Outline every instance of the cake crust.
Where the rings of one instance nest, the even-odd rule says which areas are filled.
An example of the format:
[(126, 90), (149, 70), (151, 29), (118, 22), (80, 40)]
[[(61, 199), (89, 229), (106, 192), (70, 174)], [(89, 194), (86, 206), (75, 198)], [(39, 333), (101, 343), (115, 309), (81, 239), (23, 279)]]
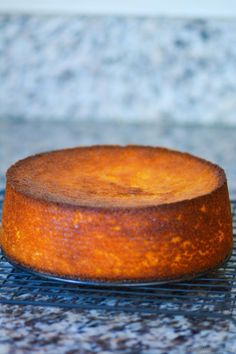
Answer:
[[(122, 208), (129, 209), (135, 208), (156, 207), (160, 205), (182, 202), (212, 192), (223, 184), (226, 179), (223, 169), (212, 163), (188, 153), (179, 152), (165, 148), (132, 145), (124, 146), (96, 146), (75, 148), (53, 151), (35, 155), (16, 162), (7, 172), (7, 180), (15, 189), (23, 194), (35, 199), (64, 204), (70, 206), (109, 209), (118, 209)], [(203, 180), (198, 183), (198, 190), (192, 191), (191, 188), (195, 187), (199, 175)], [(167, 170), (175, 172), (173, 176), (167, 176)], [(186, 188), (185, 194), (181, 195), (181, 189)], [(159, 172), (164, 168), (164, 174)], [(174, 196), (177, 191), (180, 196)], [(205, 180), (201, 177), (205, 173)]]
[[(88, 148), (77, 148), (36, 155), (20, 161), (11, 167), (7, 173), (7, 184), (3, 212), (3, 230), (1, 245), (5, 254), (15, 262), (40, 272), (74, 279), (100, 281), (126, 281), (130, 282), (168, 280), (191, 276), (215, 267), (222, 263), (232, 250), (232, 221), (226, 177), (222, 169), (211, 163), (188, 154), (160, 148), (133, 146), (124, 147), (110, 146), (95, 146)], [(78, 151), (83, 153), (98, 154), (99, 158), (97, 164), (92, 163), (95, 178), (101, 157), (108, 154), (104, 167), (107, 174), (107, 164), (113, 167), (122, 163), (117, 157), (122, 150), (122, 160), (126, 155), (126, 162), (135, 160), (132, 172), (139, 171), (143, 164), (143, 175), (130, 177), (130, 167), (127, 178), (123, 172), (126, 168), (125, 163), (119, 170), (124, 181), (122, 185), (119, 173), (109, 173), (109, 183), (96, 188), (101, 194), (89, 194), (95, 187), (91, 185), (75, 198), (70, 197), (75, 185), (66, 183), (68, 179), (62, 174), (65, 183), (59, 193), (49, 193), (52, 188), (49, 177), (45, 178), (45, 168), (42, 162), (46, 158), (47, 167), (49, 159), (56, 164), (63, 165), (62, 156), (72, 153), (72, 158), (65, 168), (70, 169)], [(168, 163), (164, 162), (165, 174), (153, 171), (160, 179), (161, 188), (149, 186), (145, 173), (150, 162), (156, 158), (170, 159)], [(172, 196), (166, 192), (169, 181), (173, 179), (175, 168), (173, 161), (182, 161), (181, 169), (176, 168), (183, 178), (188, 182), (176, 184), (174, 179), (175, 192)], [(184, 168), (195, 168), (194, 173), (180, 172)], [(199, 182), (200, 190), (195, 186), (185, 191), (193, 182)], [(157, 193), (165, 188), (165, 199)], [(137, 162), (147, 156), (147, 164)], [(90, 161), (87, 154), (83, 167)], [(154, 190), (158, 190), (154, 196), (149, 194)], [(172, 176), (168, 180), (164, 183), (165, 176)], [(114, 180), (119, 182), (118, 187), (114, 186)], [(56, 177), (54, 168), (51, 179)], [(32, 180), (33, 176), (37, 180), (35, 185)], [(108, 195), (113, 188), (113, 197)], [(104, 171), (101, 167), (100, 172), (103, 177)], [(114, 163), (114, 150), (117, 155)], [(142, 153), (136, 158), (137, 151)], [(111, 179), (112, 188), (108, 188)], [(74, 173), (79, 173), (76, 166)]]

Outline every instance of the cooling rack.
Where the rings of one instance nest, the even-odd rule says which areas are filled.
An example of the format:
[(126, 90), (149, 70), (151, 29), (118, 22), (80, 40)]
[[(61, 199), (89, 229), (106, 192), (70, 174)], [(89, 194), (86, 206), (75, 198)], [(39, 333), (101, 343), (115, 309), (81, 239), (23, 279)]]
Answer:
[[(236, 322), (236, 247), (234, 247), (232, 255), (229, 261), (223, 266), (217, 270), (199, 278), (191, 281), (185, 281), (156, 286), (118, 287), (108, 287), (71, 284), (67, 284), (54, 280), (45, 279), (40, 277), (15, 268), (7, 262), (3, 255), (0, 252), (0, 303), (4, 304), (40, 306), (83, 309), (93, 309), (111, 311), (118, 311), (159, 314), (193, 316), (207, 318), (229, 318)], [(234, 239), (236, 242), (236, 201), (232, 201), (233, 225)], [(3, 191), (0, 191), (0, 211), (3, 198)]]

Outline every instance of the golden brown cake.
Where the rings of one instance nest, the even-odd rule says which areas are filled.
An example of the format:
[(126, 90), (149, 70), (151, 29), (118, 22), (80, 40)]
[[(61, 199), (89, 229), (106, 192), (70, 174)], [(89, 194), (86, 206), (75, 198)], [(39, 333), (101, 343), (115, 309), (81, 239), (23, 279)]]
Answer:
[(160, 148), (137, 146), (92, 146), (49, 152), (29, 157), (11, 166), (7, 173), (7, 183), (3, 211), (3, 231), (1, 239), (1, 246), (5, 255), (12, 261), (33, 270), (51, 275), (74, 279), (110, 282), (141, 282), (158, 281), (191, 277), (220, 265), (231, 252), (232, 244), (232, 225), (230, 205), (226, 178), (223, 170), (214, 164), (188, 154)]

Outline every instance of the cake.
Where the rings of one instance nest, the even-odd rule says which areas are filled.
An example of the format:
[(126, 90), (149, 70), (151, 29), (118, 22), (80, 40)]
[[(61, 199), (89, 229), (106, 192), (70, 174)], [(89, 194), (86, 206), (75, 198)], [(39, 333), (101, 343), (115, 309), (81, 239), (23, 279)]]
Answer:
[(119, 283), (154, 282), (189, 278), (206, 272), (221, 265), (230, 254), (232, 247), (232, 219), (226, 178), (224, 172), (219, 166), (192, 155), (158, 147), (136, 146), (93, 146), (91, 147), (79, 147), (43, 153), (20, 160), (7, 170), (7, 181), (3, 209), (1, 245), (3, 252), (9, 260), (30, 270), (51, 276), (84, 281)]

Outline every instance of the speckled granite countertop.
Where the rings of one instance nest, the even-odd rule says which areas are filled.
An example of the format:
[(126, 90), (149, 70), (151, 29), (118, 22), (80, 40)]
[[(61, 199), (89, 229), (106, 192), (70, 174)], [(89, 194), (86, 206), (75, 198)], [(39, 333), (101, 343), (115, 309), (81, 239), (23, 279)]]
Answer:
[(185, 123), (192, 122), (206, 124), (223, 123), (235, 126), (236, 54), (236, 20), (171, 18), (123, 16), (76, 16), (4, 15), (0, 17), (1, 36), (0, 41), (0, 74), (2, 91), (0, 88), (0, 117), (24, 117), (29, 120), (52, 119), (65, 121), (66, 116), (75, 119), (111, 120), (118, 119), (123, 122), (166, 121)]
[[(180, 316), (168, 317), (161, 315), (146, 315), (122, 313), (113, 314), (101, 311), (64, 310), (55, 308), (45, 308), (28, 306), (24, 307), (0, 305), (0, 354), (47, 353), (85, 354), (92, 353), (177, 353), (197, 353), (201, 354), (214, 353), (236, 353), (236, 327), (231, 321), (221, 320), (188, 319)], [(30, 122), (0, 120), (0, 186), (4, 185), (3, 174), (8, 166), (16, 160), (30, 154), (51, 149), (80, 145), (109, 143), (116, 144), (132, 144), (161, 145), (191, 152), (221, 164), (225, 169), (228, 177), (231, 193), (236, 187), (236, 159), (235, 155), (236, 143), (236, 129), (223, 128), (189, 127), (147, 124), (90, 123), (62, 122)]]

